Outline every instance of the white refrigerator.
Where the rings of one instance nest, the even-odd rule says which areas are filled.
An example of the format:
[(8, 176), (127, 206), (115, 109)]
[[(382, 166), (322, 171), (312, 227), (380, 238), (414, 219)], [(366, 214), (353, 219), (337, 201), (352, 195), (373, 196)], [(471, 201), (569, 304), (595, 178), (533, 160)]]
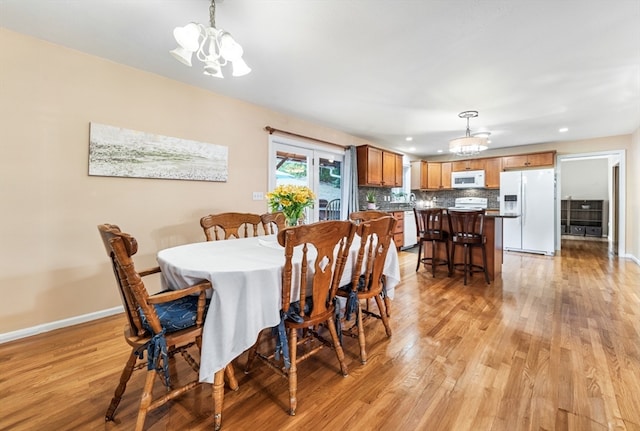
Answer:
[(514, 213), (520, 216), (516, 218), (503, 218), (503, 249), (507, 250), (554, 255), (555, 247), (555, 204), (555, 174), (554, 169), (536, 169), (532, 170), (501, 172), (500, 181), (500, 209), (502, 213)]

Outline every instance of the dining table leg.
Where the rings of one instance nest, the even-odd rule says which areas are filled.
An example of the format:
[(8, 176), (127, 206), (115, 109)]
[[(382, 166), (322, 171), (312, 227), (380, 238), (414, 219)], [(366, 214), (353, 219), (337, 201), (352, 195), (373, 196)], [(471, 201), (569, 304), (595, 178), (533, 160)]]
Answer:
[(212, 391), (213, 395), (214, 413), (214, 428), (216, 431), (220, 430), (221, 426), (221, 417), (223, 404), (224, 394), (224, 381), (225, 369), (223, 368), (214, 374), (213, 390)]

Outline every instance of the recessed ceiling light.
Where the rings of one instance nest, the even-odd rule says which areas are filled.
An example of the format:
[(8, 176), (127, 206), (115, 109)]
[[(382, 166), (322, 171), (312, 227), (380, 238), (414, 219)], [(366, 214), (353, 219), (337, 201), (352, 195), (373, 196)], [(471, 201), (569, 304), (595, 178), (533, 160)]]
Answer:
[(413, 137), (409, 136), (404, 139), (408, 142), (409, 142), (413, 140)]
[(409, 150), (410, 151), (414, 152), (415, 150), (416, 152), (416, 148), (414, 147), (410, 147)]
[(564, 133), (568, 131), (569, 129), (566, 127), (562, 127), (564, 128), (560, 128), (559, 131), (560, 133)]
[(437, 153), (442, 153), (443, 151), (444, 150), (441, 149), (437, 150)]

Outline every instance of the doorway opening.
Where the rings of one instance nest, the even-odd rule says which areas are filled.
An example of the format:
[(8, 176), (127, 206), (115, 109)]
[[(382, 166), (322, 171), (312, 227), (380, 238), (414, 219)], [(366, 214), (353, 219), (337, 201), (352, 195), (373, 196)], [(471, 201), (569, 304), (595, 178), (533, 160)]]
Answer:
[[(624, 150), (565, 155), (558, 155), (557, 163), (556, 212), (557, 216), (556, 231), (556, 250), (560, 250), (563, 230), (568, 233), (572, 233), (570, 225), (562, 224), (566, 220), (567, 204), (567, 198), (575, 200), (580, 213), (597, 212), (597, 208), (591, 208), (591, 202), (581, 202), (591, 200), (595, 201), (600, 200), (606, 202), (606, 211), (602, 219), (605, 224), (602, 228), (605, 237), (613, 254), (623, 256), (625, 255), (625, 192), (626, 188), (625, 179), (625, 154)], [(588, 169), (573, 169), (582, 161), (593, 166), (594, 161), (598, 161), (603, 168), (598, 184), (594, 184), (586, 190), (580, 188), (580, 181), (588, 182), (593, 179), (594, 172)], [(563, 177), (565, 182), (573, 185), (571, 190), (579, 190), (577, 196), (568, 196), (566, 190), (563, 190)], [(563, 176), (563, 167), (565, 172), (571, 172), (571, 177)], [(594, 189), (600, 189), (600, 194), (592, 195)], [(579, 225), (575, 233), (580, 234)], [(576, 178), (584, 175), (584, 179)]]

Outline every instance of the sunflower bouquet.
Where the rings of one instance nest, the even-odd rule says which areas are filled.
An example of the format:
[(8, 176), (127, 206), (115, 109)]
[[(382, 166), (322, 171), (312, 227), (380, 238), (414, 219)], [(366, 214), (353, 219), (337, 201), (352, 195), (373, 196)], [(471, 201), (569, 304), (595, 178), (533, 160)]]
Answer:
[(272, 211), (281, 211), (284, 213), (288, 226), (295, 226), (303, 216), (305, 208), (313, 206), (316, 196), (307, 186), (285, 185), (280, 185), (266, 195), (268, 200), (269, 205)]

